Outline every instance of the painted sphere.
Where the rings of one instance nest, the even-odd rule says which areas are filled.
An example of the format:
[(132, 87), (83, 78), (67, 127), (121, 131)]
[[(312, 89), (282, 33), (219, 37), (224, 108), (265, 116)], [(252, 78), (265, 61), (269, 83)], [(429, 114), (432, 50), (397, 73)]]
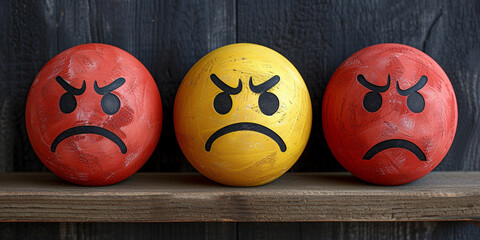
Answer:
[(323, 128), (327, 142), (336, 159), (352, 174), (367, 182), (384, 185), (400, 185), (419, 179), (434, 169), (446, 155), (453, 141), (457, 124), (457, 104), (453, 88), (446, 74), (435, 61), (424, 53), (414, 48), (399, 44), (380, 44), (365, 48), (355, 53), (342, 63), (331, 78), (324, 95), (322, 112)]
[(303, 151), (310, 134), (312, 117), (309, 93), (300, 74), (286, 58), (273, 50), (263, 46), (252, 44), (232, 44), (213, 51), (205, 56), (194, 65), (185, 77), (177, 93), (174, 106), (174, 119), (176, 136), (183, 153), (192, 165), (201, 173), (210, 179), (223, 184), (234, 186), (258, 186), (272, 181), (287, 171), (297, 160)]
[(33, 148), (40, 159), (50, 170), (60, 177), (72, 183), (84, 185), (107, 185), (119, 182), (136, 172), (147, 160), (155, 148), (160, 135), (162, 122), (162, 108), (160, 96), (156, 84), (147, 69), (133, 56), (119, 48), (103, 44), (84, 44), (69, 49), (57, 55), (46, 64), (34, 80), (29, 93), (26, 106), (26, 125), (29, 138)]

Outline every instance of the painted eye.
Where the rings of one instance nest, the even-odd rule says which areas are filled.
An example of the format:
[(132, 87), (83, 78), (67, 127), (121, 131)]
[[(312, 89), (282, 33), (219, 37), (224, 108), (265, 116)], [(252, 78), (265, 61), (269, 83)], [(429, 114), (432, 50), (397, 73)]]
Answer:
[(366, 111), (367, 110), (369, 112), (375, 112), (379, 110), (382, 104), (382, 98), (380, 94), (380, 93), (371, 91), (373, 92), (368, 92), (365, 96), (363, 100), (363, 105)]
[(270, 116), (272, 115), (278, 110), (279, 106), (279, 102), (278, 98), (275, 94), (268, 92), (264, 92), (260, 94), (258, 102), (260, 110), (261, 110), (263, 114)]
[(61, 97), (59, 103), (59, 107), (62, 112), (66, 114), (70, 113), (74, 111), (77, 105), (76, 99), (72, 93), (66, 92)]
[(223, 115), (228, 113), (231, 110), (232, 106), (232, 100), (229, 94), (225, 92), (222, 92), (215, 97), (214, 102), (214, 108), (216, 112)]
[(101, 105), (102, 109), (106, 114), (111, 115), (112, 115), (118, 112), (120, 108), (120, 101), (118, 97), (115, 95), (110, 93), (105, 95), (104, 95), (101, 100)]
[(407, 106), (411, 111), (415, 113), (419, 113), (422, 112), (425, 106), (425, 101), (423, 97), (420, 93), (416, 92), (412, 92), (414, 93), (410, 93), (410, 94), (407, 98)]

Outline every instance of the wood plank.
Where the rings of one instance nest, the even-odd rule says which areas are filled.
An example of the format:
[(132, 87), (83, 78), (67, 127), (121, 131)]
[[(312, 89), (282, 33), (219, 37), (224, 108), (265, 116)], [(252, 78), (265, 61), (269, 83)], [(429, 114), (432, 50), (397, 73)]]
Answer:
[(176, 141), (173, 124), (173, 103), (176, 92), (183, 78), (192, 65), (211, 50), (236, 41), (236, 29), (235, 25), (236, 7), (234, 0), (184, 1), (119, 1), (115, 0), (97, 1), (78, 0), (80, 1), (5, 1), (0, 4), (0, 44), (0, 131), (0, 172), (25, 171), (47, 171), (31, 148), (25, 128), (24, 111), (29, 88), (38, 72), (52, 57), (73, 46), (91, 42), (99, 42), (114, 45), (129, 52), (143, 63), (155, 79), (162, 98), (163, 108), (163, 123), (162, 134), (158, 145), (150, 160), (143, 169), (149, 171), (192, 171), (193, 169), (183, 155)]
[[(178, 148), (172, 128), (171, 105), (180, 80), (192, 64), (205, 53), (226, 42), (241, 42), (253, 42), (268, 45), (288, 57), (299, 69), (310, 89), (314, 108), (314, 121), (320, 120), (320, 104), (326, 83), (338, 64), (355, 51), (367, 45), (384, 41), (394, 41), (422, 48), (444, 68), (453, 83), (459, 103), (459, 125), (453, 147), (437, 170), (480, 170), (480, 152), (478, 146), (480, 138), (478, 85), (479, 81), (480, 27), (479, 6), (476, 1), (398, 1), (394, 3), (381, 1), (240, 1), (159, 1), (39, 1), (11, 0), (0, 3), (0, 109), (0, 172), (46, 170), (29, 145), (23, 122), (24, 104), (30, 83), (46, 61), (65, 48), (88, 41), (111, 43), (126, 49), (142, 61), (152, 73), (159, 84), (165, 109), (165, 122), (161, 140), (154, 155), (142, 169), (148, 171), (192, 171)], [(337, 239), (478, 239), (480, 235), (473, 224), (452, 222), (444, 223), (429, 222), (407, 223), (335, 223), (300, 223), (309, 226), (298, 231), (298, 224), (282, 224), (256, 223), (238, 235), (238, 239), (250, 239), (248, 232), (269, 239), (273, 236), (283, 239), (314, 239), (332, 234)], [(108, 231), (125, 233), (120, 239), (144, 238), (157, 236), (175, 239), (180, 233), (202, 228), (203, 222), (199, 225), (155, 224), (147, 227), (143, 224), (53, 223), (1, 223), (0, 230), (2, 239), (50, 239), (76, 237), (83, 239), (110, 239)], [(343, 169), (330, 154), (322, 136), (321, 125), (318, 121), (313, 127), (312, 136), (304, 155), (294, 167), (293, 171), (335, 171)], [(210, 235), (194, 230), (191, 239), (211, 239)], [(222, 232), (216, 226), (207, 224), (210, 232)], [(291, 231), (298, 234), (275, 235), (276, 230), (280, 233)], [(235, 29), (236, 22), (239, 30), (222, 32), (221, 28)], [(155, 21), (148, 25), (150, 15)], [(225, 2), (227, 12), (221, 6)], [(168, 230), (170, 226), (177, 230)]]
[(23, 171), (41, 171), (46, 169), (40, 161), (34, 161), (37, 159), (29, 143), (25, 128), (25, 103), (30, 85), (38, 72), (45, 63), (49, 59), (46, 55), (45, 49), (42, 43), (47, 36), (43, 34), (45, 29), (43, 25), (37, 25), (39, 19), (43, 18), (45, 11), (38, 6), (43, 4), (39, 2), (13, 1), (3, 1), (0, 5), (1, 12), (0, 23), (1, 27), (0, 48), (0, 110), (0, 171), (4, 171), (8, 172), (20, 169)]
[(28, 240), (49, 239), (47, 240), (64, 239), (104, 239), (109, 240), (113, 239), (117, 240), (124, 239), (168, 239), (183, 240), (202, 239), (217, 240), (234, 239), (236, 230), (235, 223), (101, 223), (69, 222), (65, 223), (47, 222), (35, 223), (13, 222), (2, 222), (0, 225), (0, 235), (2, 240)]
[[(313, 119), (312, 131), (309, 142), (298, 164), (293, 167), (293, 171), (342, 171), (343, 169), (331, 154), (323, 136), (321, 120), (321, 105), (324, 92), (330, 78), (339, 65), (354, 52), (373, 44), (392, 42), (410, 45), (425, 52), (440, 64), (451, 80), (458, 102), (459, 119), (456, 137), (449, 152), (437, 169), (443, 171), (480, 171), (480, 124), (478, 84), (480, 80), (480, 22), (478, 1), (467, 1), (429, 0), (416, 2), (405, 0), (392, 2), (386, 1), (362, 1), (356, 0), (334, 1), (298, 1), (294, 0), (272, 1), (258, 1), (238, 0), (237, 42), (251, 42), (265, 45), (281, 53), (295, 65), (304, 78), (312, 99)], [(318, 155), (324, 156), (323, 160), (318, 162)]]
[(480, 172), (434, 172), (419, 180), (403, 186), (377, 186), (362, 182), (347, 173), (290, 173), (265, 186), (249, 188), (238, 188), (222, 186), (212, 182), (195, 173), (139, 173), (119, 184), (103, 187), (86, 187), (73, 185), (63, 181), (49, 173), (9, 173), (0, 175), (0, 221), (104, 221), (108, 222), (131, 221), (135, 222), (218, 221), (279, 222), (304, 221), (371, 221), (474, 220), (480, 220)]
[[(80, 44), (91, 42), (100, 42), (114, 45), (124, 49), (139, 59), (152, 74), (161, 92), (164, 110), (164, 122), (162, 136), (157, 149), (143, 169), (149, 171), (188, 171), (193, 169), (184, 158), (176, 142), (173, 127), (173, 102), (176, 91), (183, 77), (192, 65), (205, 54), (218, 47), (235, 42), (235, 0), (183, 1), (119, 1), (115, 0), (97, 1), (93, 0), (65, 1), (39, 1), (11, 0), (0, 3), (0, 95), (0, 172), (25, 171), (47, 171), (30, 146), (25, 129), (24, 116), (25, 102), (30, 85), (42, 66), (51, 58), (65, 49)], [(5, 223), (0, 226), (0, 239), (113, 239), (147, 239), (151, 238), (168, 239), (231, 239), (235, 236), (235, 224), (190, 223), (181, 225), (168, 223), (157, 225), (123, 224), (79, 223)]]
[[(297, 223), (89, 223), (32, 223), (9, 222), (0, 224), (0, 234), (2, 240), (19, 239), (25, 240), (32, 239), (166, 239), (236, 239), (240, 240), (263, 239), (303, 239), (307, 240), (316, 239), (438, 239), (480, 239), (480, 228), (473, 224), (462, 222), (319, 222)], [(236, 235), (235, 225), (238, 224), (238, 232)]]
[[(293, 166), (292, 171), (344, 171), (330, 153), (323, 136), (321, 124), (321, 104), (325, 88), (332, 74), (342, 61), (356, 51), (369, 45), (384, 42), (396, 42), (410, 45), (425, 51), (441, 65), (449, 77), (455, 90), (459, 106), (459, 123), (456, 137), (450, 150), (446, 157), (436, 169), (442, 171), (480, 171), (480, 124), (478, 84), (480, 80), (480, 25), (479, 4), (475, 1), (426, 0), (422, 1), (360, 1), (356, 0), (334, 1), (306, 1), (284, 0), (256, 1), (238, 0), (237, 42), (252, 42), (266, 45), (278, 51), (289, 59), (298, 69), (309, 88), (312, 100), (314, 122), (310, 139), (301, 159)], [(283, 239), (479, 239), (479, 228), (469, 223), (404, 222), (384, 223), (300, 223), (310, 227), (301, 229), (299, 235), (293, 237), (289, 234), (275, 234), (284, 232), (297, 233), (299, 228), (295, 224), (279, 226), (275, 224), (266, 225), (257, 223), (239, 224), (239, 236), (245, 239)]]
[(233, 239), (235, 235), (235, 226), (231, 223), (77, 223), (70, 222), (66, 223), (60, 223), (60, 239), (147, 239), (175, 239), (181, 240), (204, 239), (220, 240), (229, 239)]
[(473, 224), (462, 222), (412, 222), (328, 222), (274, 223), (238, 223), (238, 239), (254, 239), (258, 240), (277, 239), (366, 239), (383, 239), (387, 240), (394, 239), (461, 239), (480, 239), (480, 228)]
[(38, 223), (34, 222), (29, 223), (19, 222), (2, 222), (0, 225), (0, 235), (2, 240), (12, 240), (19, 239), (26, 240), (47, 239), (51, 240), (62, 239), (66, 239), (59, 236), (60, 231), (59, 227), (59, 223), (42, 222)]

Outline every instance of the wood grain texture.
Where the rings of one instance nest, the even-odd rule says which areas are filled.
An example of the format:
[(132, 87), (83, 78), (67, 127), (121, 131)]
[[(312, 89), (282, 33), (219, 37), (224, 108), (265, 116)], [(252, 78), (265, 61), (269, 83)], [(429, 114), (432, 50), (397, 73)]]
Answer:
[[(441, 65), (449, 77), (455, 90), (459, 107), (459, 120), (457, 134), (452, 147), (444, 160), (435, 170), (480, 170), (480, 153), (477, 146), (480, 140), (478, 107), (480, 106), (478, 87), (480, 43), (480, 19), (478, 15), (480, 3), (476, 1), (395, 1), (394, 3), (386, 1), (296, 1), (292, 0), (280, 1), (247, 1), (238, 0), (237, 42), (251, 42), (266, 45), (281, 53), (295, 65), (304, 78), (311, 95), (313, 108), (313, 125), (309, 144), (298, 163), (294, 166), (293, 171), (337, 171), (343, 169), (331, 154), (324, 139), (321, 123), (321, 105), (324, 91), (328, 81), (338, 66), (353, 53), (367, 46), (380, 43), (392, 42), (406, 44), (424, 51)], [(323, 156), (322, 161), (317, 160), (319, 155)]]
[[(354, 1), (258, 1), (238, 0), (237, 41), (264, 44), (286, 56), (297, 68), (304, 78), (311, 94), (313, 109), (313, 125), (310, 140), (304, 153), (292, 170), (297, 171), (339, 171), (343, 170), (328, 150), (321, 128), (321, 103), (326, 84), (337, 67), (351, 54), (369, 45), (386, 42), (393, 42), (406, 44), (424, 51), (440, 64), (451, 80), (456, 93), (459, 109), (459, 122), (456, 137), (446, 158), (435, 170), (479, 170), (480, 161), (478, 144), (480, 140), (479, 115), (478, 109), (480, 105), (478, 87), (480, 47), (480, 19), (478, 15), (480, 4), (476, 1)], [(305, 227), (298, 231), (298, 226), (279, 226), (274, 224), (267, 228), (263, 225), (249, 224), (239, 224), (239, 236), (266, 236), (262, 239), (278, 237), (288, 239), (281, 229), (288, 229), (292, 232), (297, 232), (305, 239), (314, 239), (324, 237), (330, 239), (475, 239), (479, 230), (470, 224), (462, 224), (425, 222), (423, 223), (397, 223), (393, 224), (373, 223), (340, 223), (318, 224), (300, 223), (311, 226), (312, 236)]]
[(0, 206), (3, 210), (0, 214), (0, 221), (67, 221), (135, 222), (232, 221), (273, 222), (312, 221), (363, 221), (448, 220), (480, 220), (480, 173), (472, 172), (437, 172), (411, 184), (393, 187), (372, 185), (360, 181), (349, 174), (341, 173), (291, 173), (265, 186), (249, 188), (237, 188), (218, 185), (195, 173), (139, 173), (122, 183), (106, 187), (85, 187), (69, 184), (48, 173), (13, 173), (0, 175)]
[(25, 128), (24, 114), (25, 104), (29, 88), (36, 75), (47, 61), (62, 51), (79, 44), (98, 42), (109, 44), (122, 48), (136, 57), (146, 66), (156, 81), (162, 98), (164, 117), (162, 133), (157, 149), (143, 169), (151, 171), (192, 171), (193, 169), (184, 158), (176, 141), (173, 125), (173, 103), (177, 88), (190, 67), (199, 59), (209, 52), (221, 46), (235, 42), (235, 1), (223, 1), (217, 0), (197, 2), (191, 1), (81, 1), (6, 1), (0, 5), (0, 12), (6, 13), (0, 17), (6, 19), (0, 25), (6, 29), (6, 34), (0, 34), (0, 69), (4, 69), (0, 75), (1, 92), (0, 97), (0, 151), (2, 158), (0, 162), (0, 172), (21, 171), (47, 171), (35, 155), (29, 143)]
[[(413, 1), (409, 0), (395, 1), (322, 1), (251, 1), (247, 0), (229, 1), (64, 1), (7, 0), (0, 3), (0, 172), (25, 171), (47, 171), (30, 148), (24, 125), (24, 108), (29, 87), (35, 76), (46, 62), (61, 51), (78, 44), (90, 42), (101, 42), (115, 45), (129, 51), (143, 63), (156, 79), (162, 98), (164, 109), (164, 126), (160, 142), (154, 154), (142, 171), (193, 171), (180, 152), (173, 133), (172, 110), (175, 93), (183, 77), (191, 66), (206, 53), (224, 44), (236, 42), (252, 42), (266, 45), (286, 56), (301, 72), (311, 93), (314, 113), (314, 122), (310, 142), (304, 154), (292, 171), (342, 171), (343, 169), (332, 157), (323, 138), (320, 121), (320, 104), (327, 81), (338, 65), (352, 53), (368, 45), (384, 42), (404, 43), (421, 49), (431, 56), (444, 68), (455, 89), (459, 106), (459, 125), (456, 138), (448, 155), (436, 170), (480, 170), (479, 88), (480, 24), (480, 2), (467, 0), (453, 1), (443, 0)], [(408, 223), (301, 223), (281, 224), (257, 223), (249, 224), (223, 223), (233, 232), (226, 239), (248, 239), (253, 235), (260, 239), (274, 236), (280, 239), (315, 239), (319, 237), (342, 239), (479, 239), (478, 228), (472, 224), (424, 222)], [(212, 232), (222, 233), (224, 227), (211, 223), (192, 223), (181, 225), (164, 223), (158, 224), (80, 223), (0, 223), (1, 239), (71, 239), (107, 239), (109, 231), (120, 239), (138, 239), (160, 236), (171, 238), (210, 239)], [(195, 230), (191, 236), (186, 234), (191, 228), (208, 230)], [(167, 234), (169, 228), (177, 229)]]
[[(63, 50), (82, 43), (99, 42), (115, 45), (128, 51), (140, 60), (154, 76), (161, 94), (164, 108), (164, 124), (161, 139), (155, 152), (142, 171), (193, 171), (176, 144), (172, 119), (173, 103), (176, 91), (183, 77), (192, 65), (205, 54), (218, 47), (235, 42), (251, 42), (266, 45), (285, 55), (301, 72), (310, 91), (313, 105), (314, 123), (309, 144), (302, 157), (294, 167), (292, 171), (339, 171), (344, 170), (332, 156), (323, 137), (321, 126), (320, 105), (327, 82), (339, 64), (354, 52), (369, 45), (384, 42), (396, 42), (410, 45), (423, 50), (437, 61), (449, 75), (457, 95), (459, 107), (459, 125), (456, 138), (449, 153), (436, 170), (480, 170), (480, 159), (477, 144), (480, 139), (478, 124), (478, 86), (480, 47), (480, 19), (476, 14), (480, 8), (479, 3), (470, 1), (424, 1), (414, 4), (410, 1), (398, 1), (394, 3), (370, 1), (323, 2), (311, 1), (297, 3), (293, 1), (210, 1), (199, 3), (188, 1), (141, 1), (48, 1), (44, 2), (6, 1), (0, 5), (3, 33), (0, 37), (1, 100), (0, 117), (0, 152), (4, 158), (0, 162), (0, 169), (4, 172), (19, 171), (47, 171), (30, 148), (24, 125), (24, 108), (29, 87), (36, 74), (48, 60)], [(318, 154), (324, 157), (322, 161), (316, 161)]]
[(376, 223), (368, 222), (364, 223), (358, 222), (338, 223), (320, 222), (316, 223), (192, 223), (0, 223), (0, 234), (3, 240), (9, 240), (20, 239), (24, 240), (35, 239), (122, 239), (186, 239), (190, 240), (203, 239), (233, 239), (246, 240), (255, 239), (259, 240), (276, 239), (308, 240), (319, 239), (408, 239), (412, 240), (429, 239), (478, 239), (480, 235), (480, 229), (475, 224), (455, 222), (390, 222)]
[(0, 223), (0, 235), (2, 240), (19, 239), (25, 240), (34, 239), (47, 239), (51, 240), (60, 239), (159, 239), (176, 239), (180, 240), (205, 239), (217, 240), (231, 239), (235, 239), (236, 233), (236, 226), (231, 223), (69, 223)]
[(384, 239), (388, 240), (393, 239), (478, 239), (480, 236), (480, 228), (473, 224), (468, 223), (450, 222), (349, 222), (345, 223), (331, 222), (321, 223), (238, 223), (238, 239), (255, 239), (259, 240), (268, 239), (348, 239), (356, 240), (365, 239)]
[[(163, 132), (158, 147), (143, 169), (151, 171), (192, 171), (193, 169), (184, 158), (176, 142), (173, 129), (173, 102), (176, 91), (183, 77), (191, 66), (200, 58), (211, 50), (226, 44), (235, 42), (235, 1), (93, 1), (49, 1), (10, 0), (0, 3), (0, 106), (0, 172), (25, 171), (47, 171), (30, 146), (25, 128), (24, 117), (25, 103), (29, 87), (36, 75), (47, 61), (60, 52), (75, 45), (92, 42), (100, 42), (115, 45), (129, 52), (140, 60), (147, 68), (157, 82), (162, 97), (164, 112)], [(0, 225), (1, 239), (96, 239), (103, 235), (103, 239), (108, 239), (108, 231), (122, 239), (141, 239), (159, 235), (162, 239), (215, 239), (215, 233), (224, 231), (226, 235), (219, 234), (218, 238), (231, 239), (230, 229), (235, 229), (236, 225), (193, 223), (186, 225), (165, 224), (157, 230), (157, 225), (126, 225), (118, 226), (111, 223), (108, 228), (99, 223), (41, 223), (30, 223), (22, 224), (10, 223)], [(119, 227), (124, 227), (123, 235), (117, 231)]]

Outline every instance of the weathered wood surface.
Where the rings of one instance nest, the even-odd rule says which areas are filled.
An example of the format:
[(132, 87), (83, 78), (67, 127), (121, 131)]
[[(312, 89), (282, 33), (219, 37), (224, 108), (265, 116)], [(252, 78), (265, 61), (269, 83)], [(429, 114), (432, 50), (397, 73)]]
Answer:
[(232, 239), (261, 240), (282, 239), (301, 240), (324, 239), (389, 239), (480, 239), (480, 233), (477, 226), (473, 224), (456, 222), (344, 222), (329, 222), (307, 223), (299, 223), (174, 223), (0, 223), (0, 233), (2, 240), (57, 239), (171, 239), (179, 240), (208, 239), (228, 240)]
[[(236, 42), (253, 42), (271, 47), (287, 57), (299, 70), (309, 88), (312, 99), (314, 120), (310, 141), (305, 152), (292, 171), (344, 171), (329, 152), (323, 137), (320, 121), (321, 101), (327, 81), (338, 65), (352, 53), (368, 45), (384, 42), (404, 43), (419, 48), (434, 58), (444, 69), (451, 80), (456, 93), (459, 106), (459, 125), (456, 138), (448, 155), (436, 170), (449, 171), (480, 171), (479, 89), (480, 51), (480, 2), (466, 0), (454, 1), (444, 0), (360, 1), (356, 0), (336, 1), (296, 1), (292, 0), (268, 1), (235, 0), (225, 1), (161, 1), (107, 0), (54, 1), (5, 0), (0, 3), (0, 172), (31, 171), (47, 171), (30, 148), (24, 125), (24, 108), (29, 87), (35, 76), (50, 58), (69, 47), (88, 42), (101, 42), (115, 45), (131, 53), (143, 63), (157, 81), (164, 105), (164, 124), (160, 142), (154, 154), (142, 171), (189, 171), (193, 170), (180, 152), (174, 136), (172, 119), (173, 99), (181, 80), (191, 66), (206, 53), (223, 45)], [(174, 223), (125, 224), (115, 223), (0, 223), (1, 239), (134, 239), (151, 238), (174, 239), (311, 239), (324, 238), (347, 239), (480, 239), (480, 227), (466, 223), (438, 222), (351, 223)]]
[(480, 220), (480, 172), (435, 172), (416, 182), (401, 186), (377, 186), (362, 182), (347, 173), (291, 173), (265, 186), (245, 188), (223, 186), (210, 181), (196, 173), (139, 173), (126, 181), (112, 186), (100, 187), (84, 187), (70, 184), (49, 173), (13, 173), (0, 175), (0, 215), (0, 221), (52, 221), (137, 222), (232, 221), (249, 222), (344, 221), (388, 221), (461, 220), (465, 221)]
[[(358, 1), (354, 0), (340, 1), (303, 1), (288, 0), (284, 1), (238, 1), (237, 42), (253, 42), (266, 45), (281, 53), (294, 64), (302, 75), (311, 94), (313, 109), (313, 125), (309, 144), (299, 163), (294, 166), (295, 171), (334, 171), (343, 169), (331, 155), (324, 139), (321, 123), (321, 104), (326, 84), (338, 66), (353, 53), (369, 45), (390, 42), (406, 44), (422, 50), (439, 63), (451, 80), (458, 101), (459, 117), (457, 133), (451, 149), (444, 160), (435, 170), (451, 170), (480, 170), (480, 152), (478, 147), (480, 140), (480, 116), (478, 110), (480, 103), (478, 87), (480, 70), (480, 1)], [(325, 158), (319, 162), (317, 157), (320, 152)]]
[[(176, 144), (172, 120), (173, 102), (176, 91), (187, 71), (202, 56), (218, 47), (235, 42), (250, 42), (262, 44), (272, 48), (284, 55), (298, 68), (308, 86), (312, 98), (314, 122), (310, 141), (302, 157), (294, 167), (293, 171), (338, 171), (343, 169), (330, 153), (322, 134), (320, 110), (323, 93), (330, 77), (341, 62), (354, 52), (372, 44), (384, 42), (396, 42), (410, 45), (425, 51), (442, 66), (452, 82), (459, 105), (459, 125), (454, 143), (448, 155), (436, 170), (480, 170), (480, 152), (477, 147), (480, 140), (478, 82), (480, 67), (480, 16), (480, 3), (473, 1), (398, 1), (394, 3), (369, 1), (316, 2), (276, 1), (237, 1), (184, 2), (128, 1), (78, 1), (68, 2), (54, 1), (4, 1), (0, 6), (1, 19), (0, 50), (0, 153), (2, 157), (0, 168), (1, 172), (24, 171), (47, 171), (43, 165), (34, 154), (25, 131), (24, 116), (25, 103), (30, 85), (41, 68), (49, 59), (69, 47), (88, 42), (101, 42), (114, 45), (126, 50), (138, 58), (154, 76), (161, 94), (164, 108), (164, 124), (160, 141), (154, 154), (142, 170), (147, 171), (193, 171)], [(321, 162), (316, 159), (318, 155), (324, 156)]]
[(235, 1), (214, 0), (201, 2), (189, 1), (113, 1), (3, 1), (0, 5), (0, 29), (5, 29), (0, 36), (0, 92), (0, 167), (0, 172), (23, 171), (43, 171), (47, 170), (35, 155), (29, 143), (25, 128), (24, 112), (28, 91), (36, 75), (49, 60), (62, 51), (82, 43), (97, 42), (109, 44), (122, 48), (140, 60), (152, 74), (158, 86), (164, 109), (162, 134), (157, 148), (143, 169), (151, 171), (192, 171), (193, 169), (184, 158), (176, 141), (173, 124), (173, 104), (176, 91), (186, 73), (193, 64), (208, 52), (221, 46), (235, 42)]

